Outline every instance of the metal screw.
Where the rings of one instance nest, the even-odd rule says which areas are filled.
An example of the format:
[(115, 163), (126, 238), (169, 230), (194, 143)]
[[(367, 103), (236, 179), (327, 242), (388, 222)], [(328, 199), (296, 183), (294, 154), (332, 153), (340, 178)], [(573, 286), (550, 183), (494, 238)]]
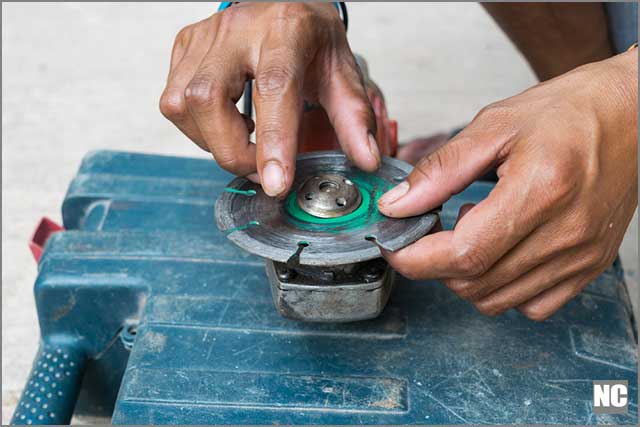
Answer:
[(277, 275), (280, 280), (282, 281), (286, 281), (290, 280), (294, 278), (296, 274), (294, 270), (286, 268), (282, 268), (277, 271)]
[(379, 269), (375, 269), (369, 271), (364, 274), (364, 278), (365, 282), (373, 282), (379, 279), (381, 275), (381, 271), (377, 270)]
[(336, 182), (332, 181), (324, 181), (319, 184), (319, 187), (320, 191), (326, 192), (330, 192), (330, 191), (339, 189), (339, 185)]
[(327, 270), (322, 273), (325, 280), (335, 280), (335, 272), (331, 270)]

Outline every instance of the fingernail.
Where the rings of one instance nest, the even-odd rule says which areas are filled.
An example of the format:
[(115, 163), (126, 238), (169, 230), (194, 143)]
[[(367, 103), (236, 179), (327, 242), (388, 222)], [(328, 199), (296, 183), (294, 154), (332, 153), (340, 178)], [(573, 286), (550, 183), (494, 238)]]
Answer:
[(375, 138), (372, 133), (368, 133), (368, 142), (369, 146), (368, 148), (371, 155), (374, 159), (377, 166), (380, 162), (380, 152)]
[(285, 177), (283, 169), (277, 161), (268, 161), (262, 171), (262, 182), (263, 188), (266, 194), (272, 197), (276, 196), (283, 192), (285, 188)]
[(395, 187), (386, 193), (379, 199), (378, 203), (381, 205), (389, 205), (394, 203), (404, 196), (409, 190), (410, 186), (407, 181), (403, 181), (403, 182), (399, 184)]
[(260, 184), (260, 178), (258, 174), (256, 173), (252, 173), (247, 175), (246, 174), (245, 178), (253, 182), (253, 183)]

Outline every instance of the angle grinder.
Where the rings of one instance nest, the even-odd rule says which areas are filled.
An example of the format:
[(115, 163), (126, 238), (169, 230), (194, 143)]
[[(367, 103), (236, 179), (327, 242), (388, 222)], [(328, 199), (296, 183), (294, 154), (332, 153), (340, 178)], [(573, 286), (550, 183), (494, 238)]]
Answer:
[[(340, 147), (337, 138), (325, 112), (320, 106), (306, 105), (300, 131), (299, 151), (304, 153), (297, 159), (295, 176), (291, 193), (283, 200), (276, 200), (265, 195), (260, 186), (240, 177), (231, 182), (216, 202), (215, 215), (218, 227), (225, 232), (230, 240), (247, 251), (265, 258), (267, 274), (276, 308), (285, 317), (307, 321), (330, 322), (347, 322), (373, 318), (379, 315), (385, 306), (394, 285), (394, 272), (381, 256), (380, 249), (395, 251), (408, 245), (426, 234), (438, 221), (437, 211), (403, 220), (385, 217), (377, 209), (377, 198), (406, 178), (413, 166), (392, 158), (397, 149), (397, 123), (389, 118), (382, 92), (370, 78), (366, 62), (361, 56), (355, 55), (377, 122), (376, 140), (383, 155), (382, 166), (374, 173), (366, 173), (352, 166), (344, 154), (334, 150)], [(244, 95), (244, 115), (252, 116), (252, 82), (247, 82)]]
[(384, 156), (380, 169), (374, 173), (368, 173), (355, 168), (341, 152), (333, 151), (304, 153), (298, 157), (292, 191), (282, 200), (268, 197), (257, 184), (243, 178), (235, 178), (216, 201), (215, 214), (218, 228), (227, 233), (227, 237), (241, 248), (266, 259), (266, 270), (276, 308), (283, 316), (304, 321), (333, 322), (347, 322), (373, 318), (380, 315), (394, 286), (394, 272), (381, 256), (380, 249), (393, 252), (410, 244), (423, 236), (437, 223), (437, 212), (401, 219), (383, 216), (376, 207), (379, 197), (405, 178), (412, 168), (408, 163)]

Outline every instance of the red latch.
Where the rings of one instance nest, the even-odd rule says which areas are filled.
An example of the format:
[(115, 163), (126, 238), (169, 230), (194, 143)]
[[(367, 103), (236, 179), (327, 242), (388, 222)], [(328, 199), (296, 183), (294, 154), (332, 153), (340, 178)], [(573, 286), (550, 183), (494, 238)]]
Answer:
[(43, 217), (37, 227), (29, 243), (29, 247), (36, 262), (39, 262), (41, 256), (45, 245), (50, 236), (55, 233), (63, 230), (65, 228), (58, 224), (47, 217)]

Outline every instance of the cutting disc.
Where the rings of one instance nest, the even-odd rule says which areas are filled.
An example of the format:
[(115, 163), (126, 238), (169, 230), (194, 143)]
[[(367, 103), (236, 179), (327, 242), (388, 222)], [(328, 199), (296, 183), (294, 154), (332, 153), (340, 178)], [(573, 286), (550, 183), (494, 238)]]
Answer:
[[(227, 237), (236, 244), (251, 253), (280, 262), (298, 263), (302, 265), (329, 266), (355, 263), (381, 257), (380, 248), (394, 252), (412, 243), (426, 234), (437, 223), (438, 215), (434, 212), (403, 219), (390, 218), (383, 215), (377, 210), (377, 201), (381, 195), (405, 179), (412, 168), (409, 164), (392, 158), (384, 157), (380, 168), (374, 173), (363, 172), (352, 165), (343, 153), (331, 151), (307, 153), (299, 156), (296, 163), (296, 173), (290, 194), (282, 200), (269, 197), (264, 193), (259, 185), (242, 178), (235, 178), (216, 201), (215, 215), (218, 228), (227, 233)], [(332, 215), (315, 216), (304, 206), (304, 197), (314, 197), (313, 193), (298, 194), (308, 190), (310, 185), (324, 186), (322, 191), (334, 191), (335, 185), (321, 182), (323, 176), (340, 177), (343, 183), (354, 186), (360, 194), (342, 193), (336, 200), (339, 206), (345, 202), (358, 204), (353, 206), (346, 206), (344, 215), (338, 216)]]

